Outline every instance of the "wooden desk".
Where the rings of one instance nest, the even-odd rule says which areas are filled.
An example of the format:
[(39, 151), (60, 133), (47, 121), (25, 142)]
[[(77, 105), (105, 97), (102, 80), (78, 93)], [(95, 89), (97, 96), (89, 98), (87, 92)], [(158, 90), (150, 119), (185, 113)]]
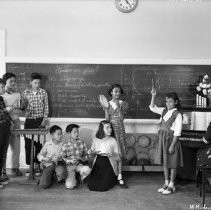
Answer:
[(14, 135), (19, 135), (26, 136), (31, 139), (31, 151), (30, 168), (30, 173), (29, 180), (34, 180), (34, 141), (40, 141), (41, 144), (44, 144), (46, 140), (46, 135), (48, 134), (49, 130), (50, 129), (41, 128), (39, 129), (15, 129), (11, 131)]

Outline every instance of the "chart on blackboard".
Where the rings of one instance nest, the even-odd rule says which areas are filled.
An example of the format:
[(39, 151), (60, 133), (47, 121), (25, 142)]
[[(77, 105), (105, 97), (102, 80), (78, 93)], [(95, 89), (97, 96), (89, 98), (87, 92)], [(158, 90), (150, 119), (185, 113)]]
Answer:
[(124, 92), (123, 98), (129, 103), (129, 109), (126, 118), (133, 119), (149, 119), (160, 118), (155, 114), (154, 114), (149, 110), (149, 106), (151, 97), (151, 89), (153, 85), (157, 91), (156, 105), (161, 106), (165, 106), (165, 93), (174, 91), (177, 92), (181, 100), (182, 106), (195, 105), (195, 88), (200, 76), (209, 73), (210, 65), (137, 65), (91, 64), (52, 64), (30, 63), (7, 63), (5, 71), (15, 73), (17, 76), (17, 87), (20, 92), (29, 87), (29, 80), (31, 72), (38, 72), (43, 76), (42, 87), (47, 90), (49, 95), (50, 117), (69, 118), (104, 118), (104, 112), (98, 100), (98, 95), (103, 94), (109, 99), (107, 92), (111, 84), (117, 83), (122, 85)]

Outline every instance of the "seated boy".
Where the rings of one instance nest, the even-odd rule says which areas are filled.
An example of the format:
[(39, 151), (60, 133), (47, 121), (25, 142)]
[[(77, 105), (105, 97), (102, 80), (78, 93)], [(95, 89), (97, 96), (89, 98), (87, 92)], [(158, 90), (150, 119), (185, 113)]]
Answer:
[(51, 186), (53, 178), (54, 173), (55, 171), (56, 175), (58, 182), (65, 180), (66, 176), (66, 170), (65, 165), (62, 161), (61, 153), (62, 149), (62, 130), (59, 126), (55, 125), (50, 128), (50, 130), (51, 140), (45, 143), (37, 157), (43, 166), (43, 172), (40, 178), (39, 183), (39, 187), (45, 189)]
[(88, 156), (87, 154), (88, 150), (85, 143), (79, 138), (79, 126), (76, 124), (71, 124), (66, 127), (66, 131), (68, 138), (68, 139), (67, 143), (63, 145), (62, 150), (62, 155), (64, 162), (65, 160), (68, 175), (65, 184), (66, 188), (71, 189), (75, 188), (77, 183), (76, 180), (76, 173), (77, 171), (80, 175), (82, 181), (90, 174), (91, 170), (85, 163), (87, 162)]

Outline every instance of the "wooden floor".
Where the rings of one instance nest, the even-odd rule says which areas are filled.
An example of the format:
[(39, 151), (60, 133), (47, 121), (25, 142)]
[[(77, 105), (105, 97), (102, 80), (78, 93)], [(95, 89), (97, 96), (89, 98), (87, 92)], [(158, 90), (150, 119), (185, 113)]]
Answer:
[[(60, 185), (56, 184), (47, 190), (38, 190), (35, 185), (24, 185), (22, 184), (26, 178), (10, 179), (10, 183), (2, 190), (0, 190), (0, 210), (23, 210), (27, 209), (34, 210), (55, 210), (59, 209), (64, 210), (66, 209), (71, 210), (142, 210), (154, 210), (152, 209), (160, 210), (171, 209), (175, 210), (184, 209), (191, 209), (189, 205), (197, 205), (201, 203), (201, 199), (199, 196), (199, 189), (197, 189), (194, 183), (182, 183), (181, 181), (177, 187), (177, 193), (167, 196), (157, 193), (157, 188), (163, 184), (163, 176), (159, 173), (148, 173), (128, 172), (125, 176), (130, 189), (122, 189), (118, 186), (107, 192), (92, 192), (87, 189), (86, 186), (80, 186), (78, 189), (72, 190), (65, 189), (64, 185)], [(208, 193), (206, 200), (206, 206), (211, 208), (211, 193)]]

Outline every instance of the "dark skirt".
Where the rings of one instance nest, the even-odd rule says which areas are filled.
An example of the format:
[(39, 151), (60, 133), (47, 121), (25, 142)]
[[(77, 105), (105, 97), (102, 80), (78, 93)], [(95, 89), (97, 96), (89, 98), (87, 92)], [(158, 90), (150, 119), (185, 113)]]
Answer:
[(114, 187), (117, 183), (117, 178), (115, 174), (111, 164), (108, 158), (108, 157), (99, 156), (99, 154), (96, 159), (96, 161), (91, 172), (89, 181), (88, 186), (89, 190), (94, 191), (102, 191), (100, 192), (106, 191)]
[(177, 141), (175, 145), (173, 154), (170, 154), (168, 150), (173, 140), (173, 132), (169, 132), (161, 130), (160, 130), (158, 134), (159, 138), (155, 153), (155, 164), (163, 165), (165, 167), (169, 168), (174, 169), (178, 167), (182, 167), (183, 165), (183, 161), (182, 150), (181, 145), (179, 140)]

